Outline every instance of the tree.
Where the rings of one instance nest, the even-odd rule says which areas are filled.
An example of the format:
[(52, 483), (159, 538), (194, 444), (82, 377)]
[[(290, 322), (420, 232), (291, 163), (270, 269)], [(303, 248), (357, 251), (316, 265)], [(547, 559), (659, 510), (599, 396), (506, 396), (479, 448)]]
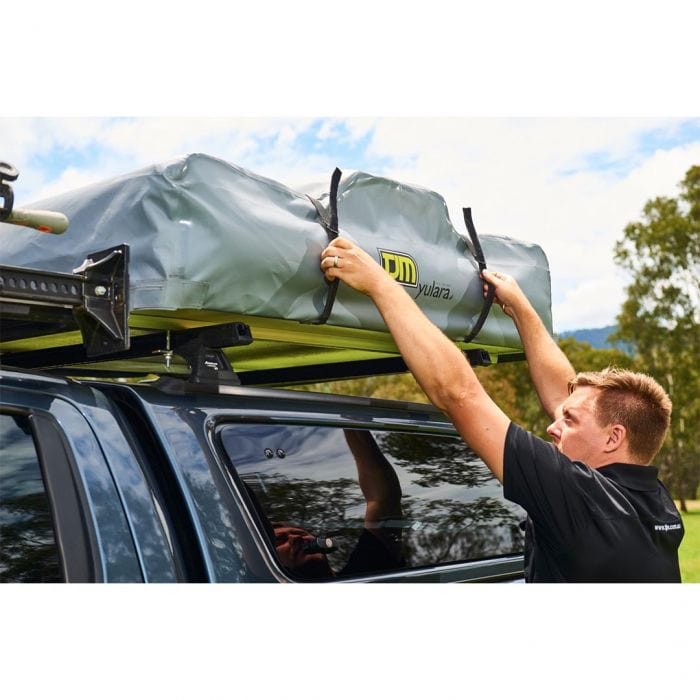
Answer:
[(427, 397), (410, 373), (403, 374), (381, 375), (349, 380), (340, 380), (329, 382), (322, 382), (300, 386), (293, 386), (288, 388), (325, 393), (382, 398), (422, 403), (428, 403)]
[(619, 328), (616, 338), (633, 344), (636, 351), (635, 362), (640, 369), (655, 377), (664, 387), (673, 401), (673, 413), (670, 433), (656, 461), (673, 495), (681, 501), (681, 509), (686, 510), (685, 500), (695, 498), (700, 484), (700, 456), (698, 446), (700, 427), (700, 369), (698, 365), (698, 353), (700, 349), (700, 166), (692, 166), (679, 186), (679, 198), (658, 197), (645, 203), (641, 220), (627, 225), (623, 237), (615, 246), (615, 261), (631, 275), (632, 282), (626, 289), (627, 296), (618, 319)]

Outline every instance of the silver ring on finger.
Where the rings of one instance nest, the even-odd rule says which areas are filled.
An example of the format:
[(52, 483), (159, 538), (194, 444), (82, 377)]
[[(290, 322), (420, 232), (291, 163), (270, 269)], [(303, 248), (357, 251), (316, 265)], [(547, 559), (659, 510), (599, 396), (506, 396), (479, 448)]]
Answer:
[(333, 266), (334, 268), (338, 268), (339, 255), (335, 255), (333, 259)]

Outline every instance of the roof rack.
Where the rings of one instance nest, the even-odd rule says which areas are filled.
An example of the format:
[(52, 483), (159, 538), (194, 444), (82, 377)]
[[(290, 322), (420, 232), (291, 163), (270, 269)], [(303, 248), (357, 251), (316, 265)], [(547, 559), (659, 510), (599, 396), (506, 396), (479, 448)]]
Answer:
[[(407, 372), (407, 367), (398, 352), (373, 358), (323, 362), (312, 356), (307, 363), (235, 371), (225, 350), (254, 343), (249, 325), (240, 321), (172, 330), (159, 329), (131, 335), (128, 323), (129, 295), (129, 245), (121, 245), (91, 254), (72, 274), (0, 265), (0, 339), (4, 346), (1, 357), (5, 365), (21, 368), (40, 369), (75, 377), (107, 378), (145, 376), (152, 371), (139, 369), (143, 359), (153, 362), (155, 356), (162, 356), (163, 362), (156, 371), (158, 375), (176, 377), (193, 389), (206, 390), (219, 385), (277, 386), (309, 383)], [(494, 360), (483, 348), (464, 351), (471, 365), (489, 365)], [(58, 340), (52, 342), (51, 335), (80, 330), (82, 344), (63, 344)], [(522, 353), (498, 354), (498, 362), (524, 359)], [(183, 359), (188, 367), (171, 365), (173, 354)], [(21, 341), (30, 338), (35, 349), (27, 349)]]
[[(158, 355), (163, 357), (163, 374), (169, 374), (173, 354), (183, 358), (189, 367), (188, 382), (199, 385), (224, 384), (240, 385), (241, 382), (222, 349), (247, 345), (253, 342), (249, 326), (244, 323), (236, 322), (175, 331), (160, 331), (132, 337), (129, 346), (103, 355), (97, 360), (107, 363), (122, 360), (136, 360)], [(145, 375), (144, 371), (127, 371), (100, 370), (99, 365), (91, 364), (87, 367), (70, 366), (88, 362), (92, 359), (85, 345), (67, 345), (6, 354), (2, 355), (7, 364), (18, 368), (46, 369), (71, 376), (87, 376), (95, 378), (113, 378)]]
[(129, 248), (125, 243), (118, 246), (91, 254), (73, 274), (52, 272), (28, 268), (0, 265), (0, 312), (2, 316), (0, 331), (3, 341), (46, 335), (76, 329), (80, 330), (87, 357), (96, 357), (128, 349), (130, 345), (128, 322), (128, 297), (129, 289), (128, 270)]

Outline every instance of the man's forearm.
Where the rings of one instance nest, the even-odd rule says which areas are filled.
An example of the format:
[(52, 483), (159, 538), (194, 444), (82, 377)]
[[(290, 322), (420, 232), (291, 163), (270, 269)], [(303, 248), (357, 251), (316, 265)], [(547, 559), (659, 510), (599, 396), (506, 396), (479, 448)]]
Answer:
[(503, 481), (503, 453), (506, 432), (510, 421), (486, 393), (469, 363), (455, 344), (424, 315), (403, 288), (392, 280), (370, 294), (386, 323), (408, 367), (433, 404), (448, 416), (467, 443), (484, 461), (499, 481)]
[(555, 341), (549, 334), (542, 321), (517, 283), (511, 276), (496, 271), (484, 270), (481, 275), (487, 283), (494, 285), (497, 302), (506, 314), (513, 319), (522, 341), (528, 363), (531, 378), (541, 404), (549, 416), (554, 418), (555, 410), (568, 396), (568, 383), (575, 375), (575, 370)]
[(460, 351), (423, 313), (402, 287), (387, 276), (386, 281), (370, 294), (394, 339), (407, 366), (432, 403), (448, 413), (452, 399), (450, 394), (467, 390), (471, 387), (481, 388), (476, 376)]
[(380, 513), (386, 513), (381, 517), (387, 517), (401, 512), (401, 487), (397, 476), (392, 466), (377, 445), (371, 433), (365, 430), (355, 430), (345, 429), (344, 434), (356, 464), (359, 484), (366, 501), (379, 504)]
[(528, 302), (513, 309), (513, 319), (522, 341), (532, 381), (541, 404), (548, 415), (553, 418), (555, 410), (564, 400), (568, 394), (568, 382), (575, 376), (575, 370), (561, 349), (550, 335), (533, 307)]

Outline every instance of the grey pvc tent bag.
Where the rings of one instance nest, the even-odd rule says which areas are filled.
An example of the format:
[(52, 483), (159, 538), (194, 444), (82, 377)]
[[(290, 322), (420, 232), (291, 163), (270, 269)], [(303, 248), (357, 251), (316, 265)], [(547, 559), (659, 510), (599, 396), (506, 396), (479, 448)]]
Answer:
[[(1, 262), (70, 273), (89, 253), (123, 243), (130, 245), (130, 313), (149, 311), (205, 310), (313, 324), (321, 317), (329, 291), (319, 267), (320, 254), (329, 239), (320, 214), (330, 210), (330, 191), (303, 193), (210, 156), (195, 154), (31, 204), (35, 208), (59, 210), (70, 218), (69, 230), (59, 237), (32, 232), (9, 232), (10, 225), (0, 225)], [(337, 231), (369, 252), (397, 278), (433, 322), (455, 341), (462, 341), (476, 323), (484, 304), (479, 268), (471, 242), (453, 227), (443, 197), (429, 190), (356, 171), (340, 179), (337, 191)], [(496, 235), (481, 235), (480, 240), (487, 266), (514, 275), (547, 326), (551, 330), (550, 278), (546, 257), (539, 246)], [(387, 331), (370, 299), (341, 284), (326, 324), (329, 334), (336, 328)], [(475, 340), (475, 345), (517, 349), (522, 346), (512, 321), (494, 305)]]

